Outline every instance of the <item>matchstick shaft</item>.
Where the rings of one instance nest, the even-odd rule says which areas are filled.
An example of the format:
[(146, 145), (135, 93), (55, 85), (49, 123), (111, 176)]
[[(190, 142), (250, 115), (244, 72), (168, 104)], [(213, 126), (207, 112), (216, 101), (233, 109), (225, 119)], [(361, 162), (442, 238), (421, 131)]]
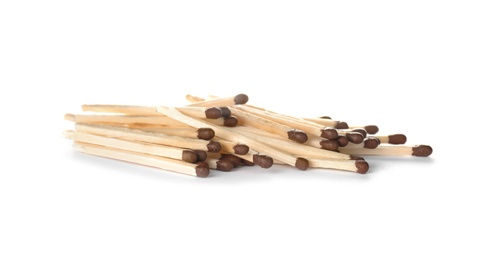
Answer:
[(432, 154), (432, 149), (430, 146), (424, 145), (409, 146), (405, 145), (379, 145), (376, 149), (353, 148), (340, 148), (341, 152), (349, 154), (358, 155), (366, 155), (387, 156), (413, 156), (426, 157)]

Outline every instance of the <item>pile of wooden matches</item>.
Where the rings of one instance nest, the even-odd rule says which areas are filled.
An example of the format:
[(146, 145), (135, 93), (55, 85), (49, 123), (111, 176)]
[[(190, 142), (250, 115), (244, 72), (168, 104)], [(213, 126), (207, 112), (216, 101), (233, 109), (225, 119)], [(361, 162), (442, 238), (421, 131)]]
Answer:
[(402, 134), (386, 135), (375, 135), (379, 130), (376, 125), (360, 126), (350, 126), (345, 122), (333, 120), (329, 117), (311, 118), (299, 118), (277, 113), (247, 104), (249, 97), (243, 93), (232, 97), (224, 98), (212, 97), (205, 99), (189, 95), (185, 98), (191, 103), (183, 107), (172, 107), (158, 106), (154, 107), (115, 105), (83, 105), (82, 110), (91, 113), (77, 114), (66, 114), (65, 119), (75, 122), (75, 131), (64, 131), (65, 137), (74, 141), (74, 149), (88, 154), (130, 162), (199, 177), (208, 177), (211, 169), (222, 171), (229, 171), (241, 165), (250, 166), (257, 165), (262, 168), (268, 168), (275, 164), (285, 164), (304, 170), (311, 168), (323, 168), (356, 172), (363, 174), (369, 170), (369, 164), (360, 156), (365, 155), (394, 156), (429, 156), (433, 149), (427, 145), (405, 146), (406, 136)]

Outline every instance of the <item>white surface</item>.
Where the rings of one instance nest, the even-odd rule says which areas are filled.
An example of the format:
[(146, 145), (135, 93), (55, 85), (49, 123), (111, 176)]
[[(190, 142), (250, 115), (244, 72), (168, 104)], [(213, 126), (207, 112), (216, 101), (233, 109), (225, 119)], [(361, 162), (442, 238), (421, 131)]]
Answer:
[[(329, 259), (431, 259), (456, 257), (460, 259), (492, 259), (492, 199), (491, 145), (489, 123), (492, 99), (484, 90), (491, 88), (493, 67), (492, 6), (490, 1), (415, 1), (404, 3), (393, 1), (278, 1), (229, 1), (113, 1), (1, 1), (0, 8), (1, 161), (0, 186), (0, 259)], [(72, 125), (62, 120), (65, 112), (78, 112), (82, 103), (145, 104), (184, 104), (185, 93), (231, 95), (242, 92), (249, 94), (251, 103), (291, 114), (313, 116), (325, 115), (359, 124), (379, 124), (382, 133), (406, 132), (410, 144), (429, 143), (435, 150), (431, 158), (368, 158), (372, 170), (366, 175), (324, 170), (297, 171), (286, 167), (238, 169), (231, 173), (214, 173), (211, 178), (201, 179), (75, 153), (60, 133)]]

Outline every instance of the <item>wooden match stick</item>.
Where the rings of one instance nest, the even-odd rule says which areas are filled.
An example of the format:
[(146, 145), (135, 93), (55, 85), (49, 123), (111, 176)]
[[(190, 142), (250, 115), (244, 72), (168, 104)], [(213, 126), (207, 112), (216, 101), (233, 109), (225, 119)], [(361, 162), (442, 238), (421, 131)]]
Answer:
[(346, 146), (344, 147), (349, 148), (360, 148), (373, 149), (377, 148), (380, 144), (381, 143), (379, 139), (373, 136), (367, 136), (362, 143), (358, 144), (352, 143), (347, 143), (349, 144)]
[(208, 141), (199, 139), (165, 135), (160, 133), (155, 133), (121, 127), (101, 125), (94, 125), (77, 123), (75, 126), (75, 130), (92, 134), (99, 135), (121, 139), (135, 141), (166, 145), (176, 147), (198, 150), (205, 150), (211, 152), (219, 152), (221, 149), (221, 145), (216, 141)]
[[(248, 102), (248, 96), (244, 94), (239, 94), (233, 97), (220, 98), (209, 100), (205, 100), (193, 103), (189, 106), (202, 107), (210, 107), (225, 106), (229, 106), (245, 104)], [(188, 94), (187, 97), (188, 99)]]
[(369, 164), (364, 160), (350, 160), (330, 159), (308, 158), (309, 164), (310, 162), (310, 167), (315, 168), (331, 169), (338, 170), (348, 171), (363, 174), (367, 173), (369, 169)]
[(413, 146), (399, 145), (381, 145), (374, 149), (355, 148), (351, 148), (345, 147), (340, 149), (341, 152), (355, 155), (368, 155), (389, 156), (408, 156), (427, 157), (431, 155), (433, 151), (431, 147), (427, 145), (417, 145)]
[(198, 177), (205, 177), (209, 176), (209, 169), (207, 164), (200, 162), (196, 164), (189, 163), (179, 160), (137, 153), (118, 149), (84, 143), (74, 142), (74, 150), (88, 154), (103, 157), (124, 161), (162, 169), (175, 172)]
[(333, 127), (337, 129), (348, 129), (349, 127), (347, 123), (346, 122), (333, 120), (326, 117), (322, 117), (320, 118), (303, 118), (303, 119), (325, 126), (329, 127)]
[(405, 144), (407, 140), (407, 137), (403, 134), (392, 134), (394, 135), (382, 136), (374, 136), (379, 139), (381, 143), (398, 144)]
[(184, 123), (197, 128), (206, 127), (213, 129), (217, 136), (232, 142), (246, 143), (253, 149), (257, 151), (270, 156), (273, 158), (302, 170), (306, 170), (309, 166), (308, 161), (301, 157), (296, 157), (278, 150), (261, 142), (247, 137), (235, 128), (229, 128), (227, 129), (223, 127), (210, 124), (201, 120), (192, 118), (185, 115), (173, 108), (157, 107), (157, 111), (166, 115), (167, 116)]
[(186, 162), (193, 163), (197, 162), (198, 156), (196, 152), (192, 150), (161, 145), (142, 143), (130, 141), (108, 137), (95, 135), (83, 132), (65, 131), (64, 133), (65, 137), (73, 140), (79, 142), (87, 143), (129, 151), (158, 156), (165, 157), (173, 159), (182, 160)]
[[(88, 112), (94, 112), (115, 113), (138, 116), (163, 116), (159, 113), (155, 110), (155, 107), (138, 106), (120, 105), (107, 105), (97, 104), (95, 105), (83, 105), (81, 110)], [(182, 107), (177, 109), (181, 112), (187, 115), (198, 118), (203, 118), (214, 119), (221, 118), (222, 114), (221, 110), (217, 107), (206, 108), (200, 107)]]
[(164, 127), (160, 126), (146, 127), (132, 126), (131, 124), (130, 128), (138, 129), (143, 131), (160, 133), (173, 136), (178, 136), (190, 138), (197, 138), (205, 140), (210, 140), (214, 138), (215, 134), (213, 130), (209, 128), (202, 128), (196, 129), (188, 126), (184, 127)]

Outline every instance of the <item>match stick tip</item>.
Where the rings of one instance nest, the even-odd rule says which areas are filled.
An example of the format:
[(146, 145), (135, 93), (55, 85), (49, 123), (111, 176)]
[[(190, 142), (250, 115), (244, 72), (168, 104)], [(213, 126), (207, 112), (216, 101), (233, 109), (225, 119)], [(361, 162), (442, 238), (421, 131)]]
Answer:
[(210, 170), (209, 172), (209, 168), (207, 164), (203, 162), (199, 162), (195, 168), (196, 172), (196, 176), (204, 178), (209, 176)]
[(253, 156), (253, 163), (254, 163), (258, 165), (262, 168), (271, 168), (274, 163), (272, 158), (266, 155), (260, 155), (256, 154), (254, 155)]
[(364, 126), (364, 128), (367, 132), (369, 134), (374, 134), (378, 133), (379, 129), (379, 127), (375, 125), (366, 125), (368, 126)]
[(221, 111), (223, 117), (230, 117), (231, 115), (231, 110), (227, 107), (219, 107), (219, 108)]
[(219, 142), (215, 141), (210, 141), (207, 145), (208, 152), (215, 153), (219, 152), (221, 150), (221, 146)]
[(405, 144), (407, 140), (407, 137), (403, 134), (392, 134), (394, 135), (389, 135), (389, 141), (387, 141), (391, 144)]
[(221, 117), (222, 116), (222, 112), (220, 108), (216, 107), (210, 107), (212, 108), (207, 108), (205, 111), (206, 118), (211, 119), (216, 119)]
[(337, 141), (339, 145), (339, 147), (344, 147), (348, 145), (349, 141), (347, 137), (346, 136), (342, 136), (342, 135), (338, 137), (337, 140)]
[(412, 148), (413, 152), (412, 155), (414, 156), (423, 157), (427, 157), (431, 155), (433, 151), (432, 147), (427, 145), (417, 145)]
[(183, 150), (182, 153), (182, 160), (186, 162), (193, 163), (197, 162), (198, 156), (196, 152), (192, 150)]
[(237, 118), (233, 116), (228, 116), (230, 117), (224, 117), (224, 123), (223, 125), (227, 127), (234, 127), (238, 124), (238, 120)]
[(336, 129), (332, 127), (326, 127), (322, 129), (321, 130), (321, 137), (333, 140), (338, 138), (338, 133)]
[(215, 131), (209, 128), (199, 128), (197, 131), (197, 138), (205, 140), (209, 140), (212, 139), (215, 135)]
[(230, 160), (225, 160), (221, 159), (216, 161), (216, 169), (220, 171), (228, 172), (232, 170), (235, 166), (234, 165)]
[(331, 120), (333, 119), (329, 116), (321, 116), (318, 118)]
[(367, 131), (365, 129), (361, 128), (357, 128), (350, 130), (353, 132), (357, 132), (361, 134), (362, 134), (363, 138), (366, 138), (367, 136)]
[(305, 158), (298, 157), (295, 164), (295, 167), (299, 169), (304, 171), (308, 169), (309, 165), (309, 164), (308, 160), (304, 159)]
[(236, 144), (233, 148), (233, 149), (235, 153), (236, 154), (240, 155), (244, 155), (248, 153), (249, 151), (249, 147), (247, 145), (241, 144)]
[(222, 154), (220, 159), (223, 160), (227, 160), (232, 162), (235, 168), (241, 165), (242, 159), (239, 157), (235, 156), (231, 154)]
[(308, 139), (308, 138), (307, 134), (302, 131), (298, 130), (292, 130), (288, 131), (288, 137), (289, 139), (294, 141), (298, 143), (305, 143)]
[(234, 99), (235, 104), (238, 105), (246, 104), (247, 103), (249, 99), (247, 95), (245, 94), (239, 94), (235, 96)]
[(336, 125), (335, 128), (338, 129), (348, 129), (349, 127), (347, 123), (342, 121), (336, 121)]
[(350, 132), (346, 133), (346, 136), (349, 141), (356, 144), (359, 144), (363, 142), (364, 138), (362, 134), (358, 132)]
[(368, 138), (364, 139), (364, 148), (370, 149), (374, 149), (378, 147), (380, 143), (380, 140), (378, 138), (372, 137), (366, 137)]
[(357, 160), (355, 163), (355, 165), (357, 169), (357, 173), (364, 174), (369, 170), (369, 165), (366, 161), (362, 160)]
[(206, 160), (207, 158), (207, 152), (206, 152), (202, 150), (194, 150), (194, 151), (197, 155), (197, 160), (198, 162), (202, 162)]
[(333, 151), (337, 151), (339, 147), (339, 144), (337, 140), (333, 140), (325, 139), (321, 141), (319, 143), (322, 149)]

